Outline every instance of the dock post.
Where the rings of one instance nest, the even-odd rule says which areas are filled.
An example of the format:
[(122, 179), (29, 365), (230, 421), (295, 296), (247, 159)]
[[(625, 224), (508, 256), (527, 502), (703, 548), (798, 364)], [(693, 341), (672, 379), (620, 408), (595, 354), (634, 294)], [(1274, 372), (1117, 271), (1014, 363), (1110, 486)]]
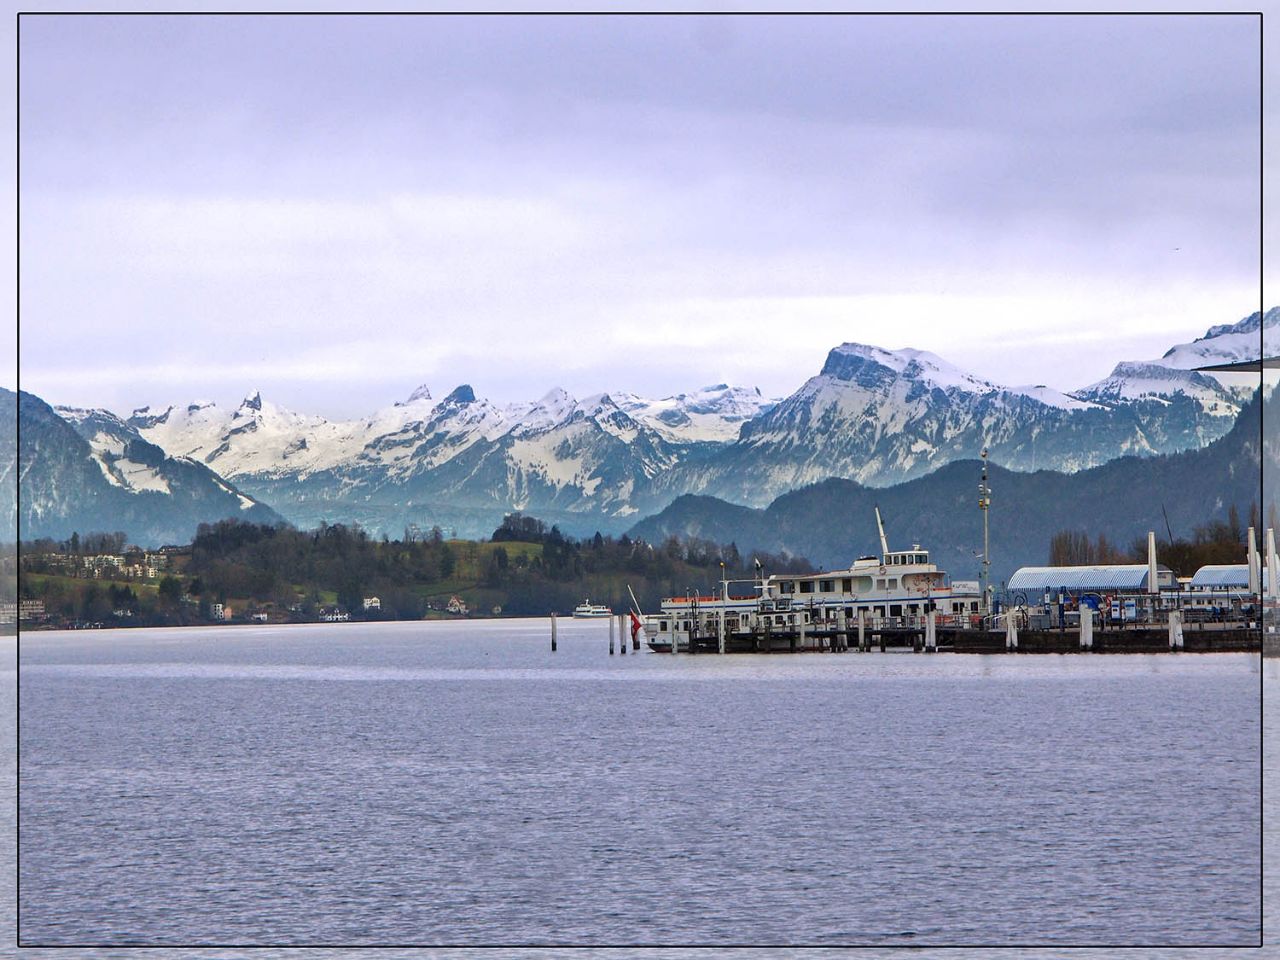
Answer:
[(624, 619), (622, 614), (617, 615), (619, 636), (619, 654), (624, 656), (627, 652), (627, 645)]
[[(798, 634), (793, 634), (791, 638), (791, 651), (795, 652), (798, 648), (803, 651), (806, 637), (804, 614), (803, 611), (799, 614), (798, 627)], [(797, 635), (798, 637), (798, 645), (797, 642)]]
[(1093, 609), (1081, 601), (1080, 608), (1080, 632), (1079, 641), (1080, 649), (1091, 651), (1093, 644)]
[(925, 649), (927, 653), (936, 653), (936, 625), (935, 612), (931, 610), (927, 613), (925, 640)]
[(557, 647), (557, 628), (556, 615), (553, 611), (551, 614), (551, 651), (556, 653)]
[(857, 622), (858, 650), (861, 652), (867, 652), (866, 626), (865, 617), (866, 612), (865, 608), (859, 608), (857, 612)]
[(1006, 652), (1017, 652), (1017, 630), (1014, 611), (1008, 611), (1006, 614)]
[(609, 617), (609, 655), (614, 655), (615, 651), (615, 623), (612, 614)]
[(1170, 610), (1168, 623), (1169, 635), (1170, 649), (1176, 652), (1184, 647), (1184, 640), (1181, 619), (1181, 613), (1177, 610)]
[(1257, 551), (1255, 531), (1254, 527), (1250, 526), (1247, 531), (1248, 592), (1256, 598), (1260, 593), (1259, 557)]
[(1265, 540), (1266, 548), (1264, 586), (1265, 588), (1263, 592), (1273, 600), (1280, 596), (1280, 583), (1277, 579), (1277, 567), (1280, 567), (1280, 562), (1277, 557), (1275, 531), (1273, 527), (1267, 527)]

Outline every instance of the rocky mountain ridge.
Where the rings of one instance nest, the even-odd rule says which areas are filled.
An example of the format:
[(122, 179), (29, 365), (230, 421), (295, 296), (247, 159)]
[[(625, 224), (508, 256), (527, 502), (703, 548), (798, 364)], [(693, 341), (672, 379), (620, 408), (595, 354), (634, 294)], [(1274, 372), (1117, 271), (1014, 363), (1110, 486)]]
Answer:
[(1263, 336), (1280, 328), (1280, 307), (1230, 324), (1213, 325), (1204, 336), (1148, 361), (1119, 363), (1108, 378), (1066, 394), (1043, 385), (1003, 386), (961, 370), (929, 351), (847, 343), (830, 350), (820, 371), (786, 399), (769, 401), (756, 390), (720, 384), (656, 401), (625, 393), (601, 393), (579, 400), (557, 387), (535, 402), (498, 405), (480, 397), (465, 383), (437, 402), (425, 384), (400, 401), (359, 420), (333, 421), (288, 410), (252, 391), (234, 411), (206, 403), (137, 410), (126, 420), (106, 411), (58, 410), (84, 433), (105, 476), (135, 486), (161, 482), (146, 461), (153, 447), (174, 461), (197, 461), (249, 497), (272, 505), (293, 523), (354, 522), (396, 536), (409, 524), (441, 526), (467, 536), (484, 536), (511, 510), (529, 511), (574, 533), (617, 532), (686, 493), (706, 494), (749, 506), (763, 506), (786, 492), (835, 476), (878, 487), (899, 484), (989, 447), (993, 463), (1017, 470), (1079, 471), (1128, 454), (1147, 456), (1201, 447), (1228, 431), (1252, 389), (1189, 368), (1258, 354)]

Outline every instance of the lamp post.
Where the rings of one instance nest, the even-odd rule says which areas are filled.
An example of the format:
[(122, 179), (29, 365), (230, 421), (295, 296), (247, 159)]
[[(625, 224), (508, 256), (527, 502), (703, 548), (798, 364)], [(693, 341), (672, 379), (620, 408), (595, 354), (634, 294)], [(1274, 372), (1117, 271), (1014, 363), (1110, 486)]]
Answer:
[(982, 592), (982, 611), (985, 616), (990, 613), (989, 595), (990, 591), (989, 531), (988, 516), (991, 501), (990, 496), (991, 491), (988, 481), (988, 450), (985, 446), (981, 451), (982, 465), (982, 477), (979, 487), (979, 506), (982, 512), (983, 524), (983, 541), (982, 564), (980, 572), (980, 584)]

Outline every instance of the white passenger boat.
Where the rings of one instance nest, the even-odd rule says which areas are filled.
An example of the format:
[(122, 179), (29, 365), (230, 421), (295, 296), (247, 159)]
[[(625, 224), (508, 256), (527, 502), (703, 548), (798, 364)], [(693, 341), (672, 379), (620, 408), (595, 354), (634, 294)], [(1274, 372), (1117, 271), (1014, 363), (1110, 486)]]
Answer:
[(721, 630), (731, 643), (764, 636), (791, 636), (836, 631), (855, 632), (860, 618), (867, 630), (920, 628), (932, 610), (937, 626), (981, 617), (982, 599), (978, 581), (949, 581), (946, 573), (929, 560), (928, 551), (915, 544), (908, 550), (889, 550), (878, 510), (876, 516), (882, 546), (882, 555), (858, 557), (849, 568), (806, 574), (760, 575), (756, 581), (731, 581), (735, 584), (751, 583), (750, 594), (731, 596), (730, 581), (722, 581), (720, 595), (672, 597), (661, 600), (660, 613), (643, 618), (647, 644), (654, 651), (688, 650), (691, 638), (719, 637)]
[(582, 619), (605, 618), (611, 616), (611, 609), (607, 606), (596, 604), (592, 604), (588, 598), (581, 604), (576, 607), (573, 612), (573, 618), (578, 619)]

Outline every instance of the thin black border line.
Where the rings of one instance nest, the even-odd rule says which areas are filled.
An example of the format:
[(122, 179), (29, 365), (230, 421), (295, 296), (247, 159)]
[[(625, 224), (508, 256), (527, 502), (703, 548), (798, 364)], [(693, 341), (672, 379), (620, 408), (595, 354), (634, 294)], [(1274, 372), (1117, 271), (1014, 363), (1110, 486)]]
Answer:
[[(1265, 319), (1265, 15), (1261, 9), (1222, 11), (1006, 11), (988, 10), (966, 11), (623, 11), (285, 11), (16, 11), (15, 16), (15, 309), (17, 353), (15, 360), (15, 434), (18, 451), (21, 447), (21, 424), (17, 412), (21, 390), (21, 26), (22, 16), (85, 17), (209, 17), (307, 17), (390, 16), (413, 17), (526, 17), (545, 16), (586, 17), (791, 16), (814, 17), (1090, 17), (1221, 17), (1254, 16), (1258, 19), (1259, 85), (1259, 313)], [(1109, 950), (1253, 950), (1265, 947), (1265, 774), (1264, 657), (1259, 645), (1259, 938), (1257, 944), (1145, 944), (1067, 943), (937, 944), (926, 943), (840, 944), (740, 944), (734, 943), (700, 944), (436, 943), (354, 944), (198, 943), (61, 943), (23, 942), (21, 937), (20, 844), (21, 735), (21, 618), (15, 629), (15, 946), (19, 949), (145, 949), (186, 950), (332, 949), (343, 950), (430, 949), (541, 949), (574, 950), (635, 949), (765, 949), (842, 950), (858, 949), (921, 950), (1074, 950), (1078, 949)], [(1259, 370), (1259, 524), (1265, 507), (1264, 466), (1265, 419), (1260, 400), (1266, 372)], [(15, 522), (15, 557), (20, 570), (21, 529)], [(21, 518), (21, 486), (15, 473), (17, 518)], [(1264, 347), (1264, 325), (1259, 323), (1260, 358)], [(1265, 627), (1259, 617), (1260, 640), (1265, 641)]]
[[(15, 193), (14, 197), (15, 227), (15, 382), (16, 390), (14, 414), (15, 458), (15, 579), (21, 580), (21, 559), (21, 419), (19, 413), (21, 401), (21, 196), (21, 16), (16, 14), (14, 39), (15, 47)], [(20, 893), (21, 823), (21, 616), (15, 622), (15, 749), (14, 870), (14, 946), (21, 946), (21, 897)], [(16, 592), (19, 602), (21, 593), (19, 588)]]
[[(1267, 530), (1265, 512), (1267, 508), (1265, 478), (1266, 450), (1265, 375), (1265, 323), (1266, 311), (1265, 268), (1265, 17), (1259, 12), (1259, 115), (1258, 132), (1259, 222), (1258, 227), (1259, 309), (1259, 376), (1258, 387), (1259, 421), (1258, 456), (1259, 526), (1261, 530)], [(1265, 645), (1266, 641), (1265, 604), (1260, 596), (1258, 606), (1259, 647), (1258, 651), (1259, 683), (1258, 687), (1259, 717), (1258, 742), (1259, 760), (1259, 948), (1266, 944), (1265, 875), (1265, 808)], [(1272, 569), (1268, 572), (1274, 597), (1280, 591), (1276, 583), (1277, 571)], [(1273, 608), (1273, 622), (1278, 612)], [(1272, 564), (1268, 555), (1267, 566)]]
[(344, 10), (322, 11), (272, 10), (201, 10), (107, 11), (43, 10), (18, 11), (17, 16), (92, 17), (203, 17), (207, 16), (236, 17), (351, 17), (500, 17), (706, 17), (729, 16), (846, 17), (996, 17), (1019, 18), (1080, 16), (1117, 18), (1130, 17), (1159, 17), (1262, 16), (1262, 10), (1044, 10), (1033, 11), (993, 10), (946, 11), (928, 10), (815, 11), (775, 9), (696, 11), (682, 10), (662, 11), (606, 9), (567, 11), (542, 10), (512, 11), (450, 10), (425, 11), (403, 10)]

